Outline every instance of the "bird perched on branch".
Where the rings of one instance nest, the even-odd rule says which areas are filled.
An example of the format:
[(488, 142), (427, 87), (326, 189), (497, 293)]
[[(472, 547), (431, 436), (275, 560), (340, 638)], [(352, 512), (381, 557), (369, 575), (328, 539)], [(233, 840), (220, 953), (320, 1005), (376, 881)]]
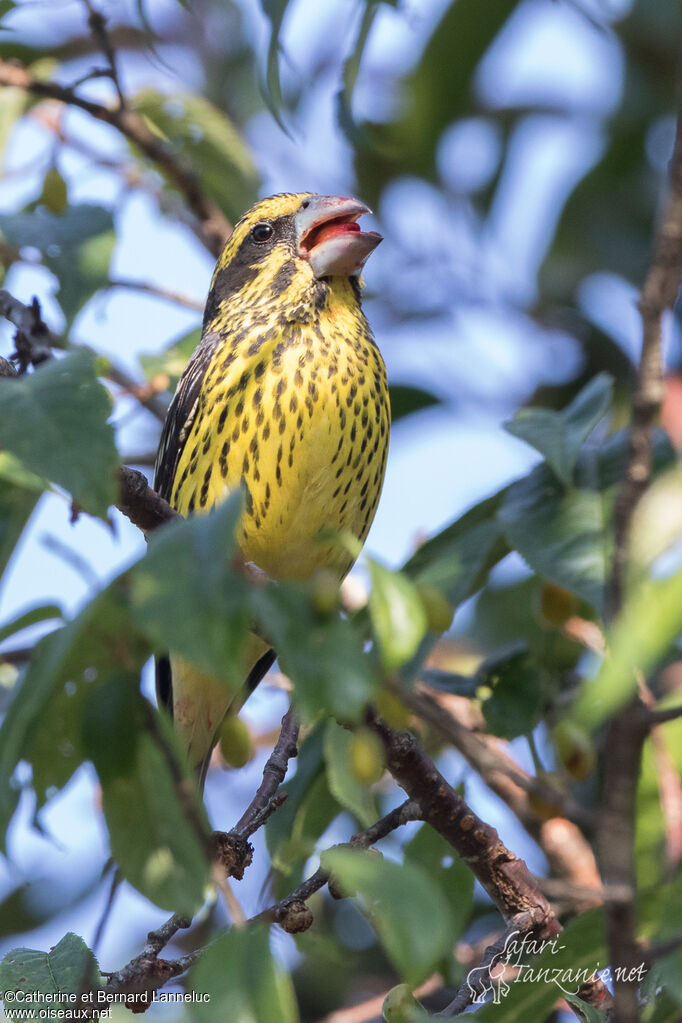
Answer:
[[(360, 304), (360, 272), (368, 256), (382, 239), (376, 232), (362, 232), (356, 220), (370, 209), (357, 199), (304, 193), (275, 195), (256, 204), (241, 218), (216, 265), (207, 301), (201, 340), (181, 377), (164, 425), (156, 465), (155, 489), (182, 515), (206, 512), (241, 485), (246, 498), (237, 540), (246, 561), (254, 562), (273, 579), (306, 580), (321, 568), (331, 569), (341, 580), (354, 562), (346, 547), (329, 538), (331, 532), (347, 531), (363, 543), (373, 520), (383, 481), (391, 423), (385, 367)], [(203, 776), (220, 727), (243, 680), (237, 680), (233, 690), (172, 655), (156, 664), (158, 701), (170, 710), (180, 737)], [(249, 655), (252, 687), (265, 674), (275, 657), (264, 642), (253, 635)]]

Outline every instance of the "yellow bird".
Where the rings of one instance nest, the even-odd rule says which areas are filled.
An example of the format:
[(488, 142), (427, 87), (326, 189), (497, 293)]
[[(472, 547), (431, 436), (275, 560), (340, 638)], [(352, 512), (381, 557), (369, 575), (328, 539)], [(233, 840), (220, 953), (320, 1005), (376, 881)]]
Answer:
[[(201, 340), (181, 377), (165, 422), (156, 463), (155, 488), (183, 516), (208, 511), (238, 487), (245, 489), (245, 507), (236, 539), (244, 557), (276, 580), (306, 580), (321, 568), (331, 569), (341, 580), (354, 562), (346, 547), (329, 539), (331, 532), (347, 531), (363, 543), (373, 520), (383, 482), (390, 430), (390, 411), (385, 366), (360, 305), (360, 275), (365, 260), (382, 239), (376, 232), (362, 232), (356, 220), (371, 210), (357, 199), (306, 193), (275, 195), (256, 204), (238, 222), (216, 266), (205, 310)], [(204, 774), (221, 725), (243, 680), (227, 687), (172, 654), (157, 663), (158, 702), (168, 708), (191, 759)], [(249, 687), (254, 687), (273, 662), (275, 654), (254, 635), (249, 650)]]

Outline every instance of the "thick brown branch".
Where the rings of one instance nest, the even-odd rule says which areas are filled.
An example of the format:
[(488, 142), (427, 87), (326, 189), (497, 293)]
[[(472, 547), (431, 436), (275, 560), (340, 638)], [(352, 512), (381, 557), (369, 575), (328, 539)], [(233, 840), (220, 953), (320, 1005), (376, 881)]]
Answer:
[[(468, 865), (500, 911), (507, 925), (513, 923), (518, 930), (541, 940), (550, 940), (561, 932), (561, 927), (549, 903), (523, 861), (504, 846), (496, 830), (479, 818), (446, 780), (410, 733), (392, 730), (373, 710), (367, 714), (368, 725), (380, 736), (386, 750), (388, 767), (396, 780), (419, 807), (422, 819), (442, 835)], [(599, 982), (582, 992), (583, 997), (603, 1008), (608, 1001), (608, 992)]]
[(195, 175), (148, 126), (143, 117), (132, 110), (124, 107), (110, 108), (79, 95), (74, 90), (50, 81), (44, 81), (34, 77), (21, 65), (0, 60), (0, 85), (19, 88), (41, 98), (55, 100), (85, 111), (93, 117), (114, 127), (139, 149), (146, 157), (165, 173), (182, 195), (186, 204), (201, 225), (201, 235), (206, 246), (215, 257), (219, 255), (231, 233), (232, 227), (220, 208), (202, 189)]
[(534, 921), (539, 937), (549, 938), (559, 932), (560, 926), (549, 904), (525, 864), (503, 845), (495, 829), (480, 819), (446, 780), (409, 732), (395, 732), (373, 711), (368, 714), (368, 724), (380, 737), (386, 749), (388, 767), (396, 780), (421, 809), (423, 819), (446, 839), (468, 865), (507, 921), (521, 913), (529, 913)]
[[(435, 727), (465, 758), (495, 794), (501, 798), (517, 816), (526, 830), (542, 848), (556, 874), (578, 885), (585, 891), (600, 888), (601, 882), (592, 848), (577, 824), (592, 825), (591, 814), (568, 796), (529, 776), (505, 751), (501, 741), (476, 729), (475, 712), (467, 699), (434, 693), (422, 685), (413, 690), (399, 689), (400, 700), (415, 713)], [(549, 805), (557, 807), (557, 815), (548, 820), (540, 820), (529, 799), (533, 792)], [(599, 901), (595, 894), (586, 896), (582, 909)]]
[(182, 518), (173, 508), (150, 487), (146, 478), (142, 473), (123, 465), (119, 470), (119, 500), (116, 506), (130, 521), (144, 532), (148, 532), (165, 523)]

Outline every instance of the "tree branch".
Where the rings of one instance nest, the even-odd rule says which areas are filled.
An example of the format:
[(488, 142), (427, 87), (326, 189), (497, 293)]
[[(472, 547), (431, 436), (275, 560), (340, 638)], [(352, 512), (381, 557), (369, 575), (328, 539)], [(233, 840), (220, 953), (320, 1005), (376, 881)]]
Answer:
[[(608, 605), (609, 618), (615, 617), (622, 609), (630, 551), (630, 532), (635, 508), (650, 482), (653, 444), (652, 430), (658, 415), (663, 394), (662, 363), (662, 324), (664, 312), (673, 307), (679, 288), (682, 263), (682, 111), (679, 98), (675, 141), (671, 164), (670, 188), (654, 243), (654, 256), (643, 286), (639, 304), (643, 330), (642, 351), (632, 408), (628, 460), (623, 484), (614, 512), (615, 542)], [(635, 803), (642, 748), (647, 732), (641, 713), (642, 705), (639, 696), (619, 712), (609, 724), (603, 750), (603, 796), (598, 835), (598, 850), (605, 885), (628, 892), (628, 896), (607, 906), (607, 933), (612, 966), (623, 967), (624, 977), (638, 965), (640, 955), (636, 939)], [(615, 975), (615, 1023), (635, 1023), (639, 1016), (637, 983)]]
[(116, 52), (108, 32), (106, 19), (102, 13), (94, 7), (90, 0), (82, 0), (88, 12), (88, 24), (92, 32), (94, 40), (102, 51), (109, 66), (105, 73), (112, 81), (117, 92), (120, 110), (127, 106), (121, 86), (117, 65), (117, 57)]
[(263, 770), (263, 780), (249, 806), (230, 833), (243, 839), (247, 839), (266, 822), (269, 817), (283, 800), (277, 801), (277, 791), (286, 776), (289, 760), (296, 757), (299, 726), (291, 707), (282, 718), (280, 736)]
[[(435, 727), (464, 757), (491, 790), (508, 805), (534, 840), (539, 844), (557, 875), (577, 885), (587, 893), (581, 908), (596, 904), (599, 900), (596, 890), (601, 887), (601, 880), (592, 848), (577, 824), (593, 826), (594, 821), (591, 813), (564, 793), (556, 791), (553, 787), (530, 777), (505, 751), (501, 741), (476, 729), (476, 722), (470, 701), (463, 698), (433, 693), (425, 685), (418, 685), (414, 691), (402, 687), (397, 691), (401, 701), (417, 715)], [(547, 820), (540, 820), (529, 799), (531, 793), (538, 795), (550, 805), (557, 806), (557, 815)]]
[[(397, 782), (420, 807), (422, 819), (442, 835), (468, 865), (500, 911), (506, 923), (513, 924), (521, 933), (530, 934), (541, 940), (549, 940), (557, 935), (562, 929), (549, 903), (523, 861), (504, 846), (496, 830), (479, 818), (446, 780), (409, 732), (395, 732), (371, 709), (367, 715), (368, 724), (382, 740), (387, 753), (387, 765)], [(610, 996), (600, 981), (582, 995), (602, 1009)]]
[[(29, 365), (37, 366), (51, 357), (51, 349), (68, 350), (84, 349), (95, 353), (89, 346), (72, 344), (50, 330), (43, 321), (38, 300), (34, 297), (29, 307), (15, 298), (9, 292), (0, 289), (0, 315), (16, 326), (15, 344), (16, 350), (10, 358), (18, 363), (23, 373)], [(101, 374), (131, 395), (161, 421), (165, 420), (167, 405), (149, 385), (141, 385), (106, 358), (106, 365)], [(0, 371), (0, 375), (13, 375), (8, 372)]]
[[(174, 961), (159, 959), (159, 954), (179, 929), (188, 927), (192, 922), (174, 915), (159, 928), (149, 934), (144, 950), (120, 970), (108, 975), (106, 990), (111, 993), (147, 995), (147, 1000), (141, 999), (136, 1005), (136, 1011), (144, 1011), (151, 1003), (151, 995), (169, 980), (185, 972), (200, 958), (204, 950), (200, 948)], [(329, 873), (319, 868), (315, 873), (279, 902), (246, 921), (246, 926), (262, 922), (277, 923), (290, 933), (296, 933), (307, 929), (312, 923), (312, 914), (304, 903), (329, 880)], [(409, 799), (370, 827), (352, 837), (349, 844), (356, 848), (367, 848), (409, 821), (421, 819), (419, 807)], [(292, 724), (285, 714), (283, 729), (287, 736), (283, 746), (290, 740)]]
[(150, 487), (144, 474), (123, 465), (119, 470), (119, 498), (117, 507), (133, 524), (146, 533), (168, 522), (178, 520), (182, 517), (161, 497)]
[(187, 206), (199, 222), (202, 240), (211, 253), (216, 257), (220, 254), (232, 230), (231, 224), (215, 201), (204, 192), (195, 175), (148, 126), (144, 119), (134, 111), (124, 107), (112, 108), (85, 98), (69, 88), (54, 82), (37, 79), (21, 65), (0, 59), (0, 85), (18, 88), (44, 99), (54, 100), (85, 111), (93, 117), (114, 127), (139, 149), (146, 157), (163, 170), (183, 197)]

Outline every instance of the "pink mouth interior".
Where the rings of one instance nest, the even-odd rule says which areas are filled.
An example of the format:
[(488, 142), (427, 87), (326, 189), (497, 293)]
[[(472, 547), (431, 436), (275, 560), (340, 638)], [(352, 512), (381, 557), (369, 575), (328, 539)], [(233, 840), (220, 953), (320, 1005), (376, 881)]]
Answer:
[(354, 221), (349, 221), (342, 218), (325, 221), (311, 229), (306, 235), (302, 243), (303, 247), (309, 252), (316, 246), (322, 242), (335, 235), (345, 233), (361, 233), (360, 226)]

